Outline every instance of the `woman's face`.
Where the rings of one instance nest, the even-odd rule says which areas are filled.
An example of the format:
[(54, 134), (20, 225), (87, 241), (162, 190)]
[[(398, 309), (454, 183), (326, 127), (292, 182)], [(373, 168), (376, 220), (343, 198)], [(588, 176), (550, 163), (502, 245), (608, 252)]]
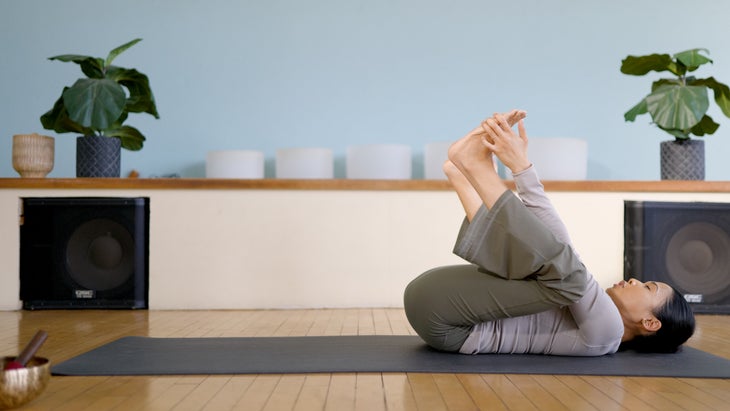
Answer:
[(644, 283), (633, 278), (627, 281), (622, 281), (607, 289), (606, 291), (618, 308), (625, 320), (632, 322), (638, 322), (648, 318), (654, 317), (654, 312), (666, 303), (673, 293), (673, 289), (668, 285), (661, 282), (649, 281)]

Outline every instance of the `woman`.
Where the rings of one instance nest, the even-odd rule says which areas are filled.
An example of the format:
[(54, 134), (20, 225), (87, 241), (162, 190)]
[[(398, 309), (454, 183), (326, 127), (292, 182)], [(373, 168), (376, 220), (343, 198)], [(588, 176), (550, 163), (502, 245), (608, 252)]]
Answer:
[[(467, 214), (453, 252), (473, 264), (441, 267), (426, 272), (412, 281), (405, 290), (404, 301), (406, 314), (412, 326), (423, 340), (436, 349), (470, 354), (485, 353), (526, 353), (583, 356), (598, 356), (615, 352), (622, 346), (644, 351), (673, 352), (693, 334), (694, 318), (690, 307), (679, 293), (666, 284), (658, 282), (622, 281), (604, 291), (587, 270), (572, 247), (565, 227), (548, 199), (527, 154), (528, 141), (523, 122), (525, 111), (514, 110), (505, 114), (496, 114), (450, 147), (444, 170)], [(510, 191), (495, 171), (493, 160), (494, 154), (513, 172), (517, 196)], [(516, 122), (519, 134), (515, 134), (512, 127)]]

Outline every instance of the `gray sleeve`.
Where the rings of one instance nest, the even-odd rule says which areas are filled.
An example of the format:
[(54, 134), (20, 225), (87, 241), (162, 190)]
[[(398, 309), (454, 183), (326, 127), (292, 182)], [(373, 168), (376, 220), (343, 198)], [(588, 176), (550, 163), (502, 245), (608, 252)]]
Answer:
[(623, 321), (616, 306), (595, 280), (591, 279), (584, 295), (579, 301), (569, 306), (568, 309), (577, 327), (574, 336), (572, 332), (562, 332), (555, 336), (551, 353), (558, 355), (575, 355), (592, 356), (613, 353), (618, 350), (624, 331)]
[(602, 290), (595, 280), (591, 280), (582, 298), (577, 302), (567, 307), (524, 316), (508, 318), (477, 324), (459, 351), (464, 354), (491, 353), (503, 353), (518, 354), (526, 353), (577, 356), (599, 356), (616, 352), (621, 342), (623, 331), (623, 323), (618, 310), (606, 293)]
[(535, 214), (553, 233), (558, 240), (572, 246), (568, 232), (563, 222), (544, 191), (544, 187), (539, 178), (536, 170), (534, 166), (530, 166), (529, 168), (513, 175), (517, 193), (520, 198), (527, 208)]
[[(591, 276), (586, 293), (580, 300), (569, 306), (569, 310), (578, 327), (576, 341), (569, 337), (564, 341), (560, 338), (556, 338), (555, 354), (586, 355), (597, 355), (608, 352), (615, 352), (617, 348), (623, 333), (623, 325), (616, 307), (610, 299)], [(513, 175), (518, 195), (527, 208), (531, 211), (552, 231), (556, 238), (573, 247), (566, 227), (549, 199), (545, 193), (543, 185), (540, 181), (535, 166), (531, 167), (519, 173)]]

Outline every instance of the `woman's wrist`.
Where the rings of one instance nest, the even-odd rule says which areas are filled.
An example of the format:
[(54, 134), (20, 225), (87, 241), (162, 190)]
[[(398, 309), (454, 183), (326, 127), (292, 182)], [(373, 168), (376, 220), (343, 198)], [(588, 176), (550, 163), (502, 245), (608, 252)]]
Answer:
[(532, 167), (532, 163), (528, 161), (526, 164), (522, 163), (519, 165), (515, 166), (515, 168), (509, 167), (508, 168), (512, 171), (512, 175), (515, 176), (523, 173), (528, 170)]
[(531, 167), (532, 163), (528, 160), (524, 160), (524, 161), (517, 162), (509, 165), (505, 164), (512, 172), (512, 174), (519, 174), (525, 171)]

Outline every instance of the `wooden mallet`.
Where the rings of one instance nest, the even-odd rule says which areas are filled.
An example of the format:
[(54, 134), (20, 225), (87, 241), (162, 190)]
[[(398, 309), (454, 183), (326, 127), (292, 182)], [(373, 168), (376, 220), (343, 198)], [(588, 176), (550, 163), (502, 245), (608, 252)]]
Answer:
[(39, 330), (18, 356), (13, 360), (6, 363), (5, 370), (20, 369), (25, 367), (25, 366), (35, 354), (47, 338), (47, 334), (44, 330)]

